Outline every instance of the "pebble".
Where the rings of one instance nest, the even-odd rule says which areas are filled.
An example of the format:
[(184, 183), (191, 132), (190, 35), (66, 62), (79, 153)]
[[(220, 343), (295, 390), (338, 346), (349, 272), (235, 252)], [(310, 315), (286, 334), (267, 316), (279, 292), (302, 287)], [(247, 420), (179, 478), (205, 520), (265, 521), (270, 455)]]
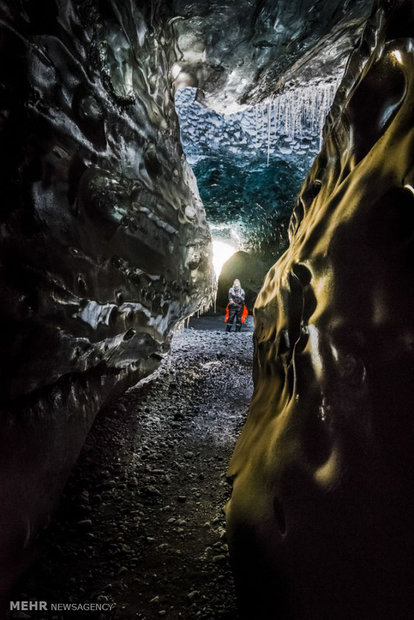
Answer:
[(162, 495), (158, 488), (157, 488), (154, 486), (147, 486), (142, 489), (143, 492), (148, 495), (160, 496)]
[[(87, 593), (104, 591), (109, 600), (116, 602), (119, 610), (123, 608), (128, 587), (128, 605), (134, 604), (137, 614), (131, 616), (143, 619), (157, 616), (198, 618), (202, 620), (236, 617), (233, 583), (227, 561), (223, 512), (230, 490), (225, 480), (225, 472), (235, 441), (244, 421), (251, 390), (251, 334), (244, 339), (231, 339), (231, 348), (225, 344), (222, 333), (187, 330), (174, 336), (171, 356), (163, 361), (165, 374), (143, 387), (131, 389), (122, 399), (123, 409), (117, 404), (98, 417), (87, 440), (88, 450), (82, 455), (69, 483), (69, 490), (62, 500), (66, 511), (51, 535), (43, 565), (59, 577), (57, 567), (62, 558), (75, 576), (59, 585), (65, 601), (87, 599)], [(45, 584), (37, 575), (24, 598), (36, 597)], [(174, 367), (175, 391), (168, 390), (169, 367)], [(168, 605), (157, 593), (168, 593)], [(183, 597), (191, 611), (182, 610)]]

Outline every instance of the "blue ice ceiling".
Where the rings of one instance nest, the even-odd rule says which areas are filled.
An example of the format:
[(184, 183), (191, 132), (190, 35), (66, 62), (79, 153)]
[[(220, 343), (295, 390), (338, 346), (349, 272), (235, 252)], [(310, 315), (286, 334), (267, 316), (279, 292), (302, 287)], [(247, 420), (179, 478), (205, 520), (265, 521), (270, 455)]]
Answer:
[(223, 115), (204, 107), (195, 101), (196, 88), (185, 88), (176, 93), (176, 107), (180, 123), (182, 146), (196, 176), (201, 197), (204, 203), (213, 234), (228, 238), (232, 233), (241, 239), (241, 248), (257, 253), (271, 262), (284, 249), (286, 241), (286, 227), (300, 186), (319, 149), (320, 137), (325, 118), (336, 92), (338, 80), (295, 88), (277, 97), (268, 103), (250, 107), (233, 114)]

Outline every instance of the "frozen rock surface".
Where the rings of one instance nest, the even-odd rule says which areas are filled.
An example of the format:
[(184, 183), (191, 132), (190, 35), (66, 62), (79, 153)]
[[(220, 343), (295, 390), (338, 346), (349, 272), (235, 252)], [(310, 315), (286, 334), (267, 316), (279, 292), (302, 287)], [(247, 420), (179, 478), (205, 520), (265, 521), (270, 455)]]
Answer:
[(269, 272), (255, 306), (255, 329), (254, 393), (247, 422), (235, 450), (229, 472), (235, 483), (227, 513), (229, 544), (244, 616), (250, 618), (364, 620), (412, 617), (414, 608), (413, 408), (414, 334), (413, 313), (414, 295), (413, 260), (414, 194), (413, 141), (414, 70), (413, 57), (414, 13), (412, 1), (391, 2), (377, 1), (360, 45), (352, 55), (325, 128), (323, 147), (301, 190), (291, 222), (291, 241), (288, 250)]

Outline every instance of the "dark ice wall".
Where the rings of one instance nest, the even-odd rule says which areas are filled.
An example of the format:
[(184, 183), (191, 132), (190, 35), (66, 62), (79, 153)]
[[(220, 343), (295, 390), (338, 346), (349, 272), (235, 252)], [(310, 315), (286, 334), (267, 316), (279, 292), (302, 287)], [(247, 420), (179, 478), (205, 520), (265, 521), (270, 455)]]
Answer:
[(178, 46), (181, 52), (173, 74), (176, 85), (198, 87), (197, 99), (206, 102), (211, 108), (228, 113), (235, 108), (235, 104), (256, 103), (265, 99), (272, 93), (277, 92), (287, 84), (299, 85), (334, 74), (349, 54), (369, 13), (372, 0), (268, 0), (239, 1), (229, 0), (171, 0), (177, 17), (174, 23)]
[(414, 371), (414, 145), (413, 141), (414, 77), (414, 4), (410, 1), (378, 1), (358, 49), (353, 53), (325, 130), (323, 148), (301, 190), (291, 222), (291, 246), (269, 272), (255, 307), (255, 389), (248, 420), (237, 445), (229, 473), (234, 480), (233, 495), (227, 509), (229, 542), (244, 616), (252, 619), (327, 620), (411, 618), (414, 612), (414, 444), (412, 379)]
[(15, 577), (19, 557), (36, 530), (44, 522), (100, 406), (117, 389), (124, 388), (155, 369), (176, 323), (210, 301), (212, 284), (209, 262), (210, 236), (194, 178), (181, 151), (168, 71), (176, 57), (168, 20), (170, 16), (155, 3), (28, 1), (1, 2), (0, 74), (1, 298), (1, 368), (0, 591), (4, 592)]

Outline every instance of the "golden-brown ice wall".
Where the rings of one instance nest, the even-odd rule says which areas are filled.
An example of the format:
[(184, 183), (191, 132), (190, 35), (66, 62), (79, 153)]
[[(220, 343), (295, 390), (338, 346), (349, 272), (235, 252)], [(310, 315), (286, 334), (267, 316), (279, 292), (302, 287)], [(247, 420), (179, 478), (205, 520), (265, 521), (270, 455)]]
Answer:
[(234, 480), (233, 494), (227, 510), (230, 548), (244, 616), (251, 618), (314, 620), (410, 618), (414, 612), (414, 414), (413, 376), (414, 358), (414, 4), (410, 1), (376, 2), (358, 49), (353, 53), (325, 129), (323, 148), (302, 188), (291, 221), (291, 246), (268, 274), (255, 307), (255, 388), (248, 419), (234, 453), (229, 473)]

